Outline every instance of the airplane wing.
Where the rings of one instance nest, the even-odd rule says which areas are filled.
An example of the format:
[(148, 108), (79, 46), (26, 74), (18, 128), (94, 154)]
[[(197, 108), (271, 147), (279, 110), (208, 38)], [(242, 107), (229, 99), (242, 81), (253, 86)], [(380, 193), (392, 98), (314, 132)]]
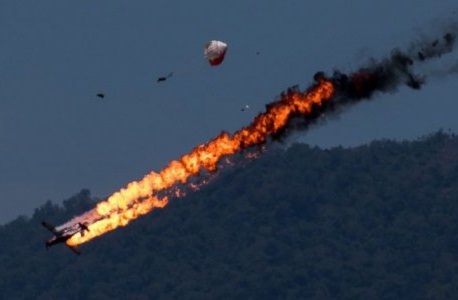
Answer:
[(73, 246), (66, 244), (72, 251), (78, 255), (82, 254), (81, 253), (77, 247), (75, 246)]
[(43, 220), (42, 225), (45, 227), (52, 232), (52, 233), (57, 234), (57, 232), (54, 226), (51, 224), (45, 221), (44, 222)]

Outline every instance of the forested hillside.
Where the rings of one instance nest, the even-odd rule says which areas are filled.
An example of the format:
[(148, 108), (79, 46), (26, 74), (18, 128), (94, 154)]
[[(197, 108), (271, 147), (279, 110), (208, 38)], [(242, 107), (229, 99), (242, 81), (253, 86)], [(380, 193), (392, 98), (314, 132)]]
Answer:
[(82, 256), (76, 256), (62, 244), (45, 251), (44, 242), (51, 234), (39, 224), (43, 219), (59, 224), (93, 207), (95, 202), (88, 190), (83, 190), (60, 205), (49, 202), (38, 208), (31, 218), (21, 217), (0, 227), (0, 299), (407, 299), (455, 299), (458, 291), (458, 140), (456, 136), (440, 132), (413, 142), (380, 141), (352, 149), (336, 148), (325, 150), (297, 144), (285, 150), (272, 151), (252, 163), (225, 171), (206, 187), (136, 220), (126, 227), (114, 231), (81, 246)]

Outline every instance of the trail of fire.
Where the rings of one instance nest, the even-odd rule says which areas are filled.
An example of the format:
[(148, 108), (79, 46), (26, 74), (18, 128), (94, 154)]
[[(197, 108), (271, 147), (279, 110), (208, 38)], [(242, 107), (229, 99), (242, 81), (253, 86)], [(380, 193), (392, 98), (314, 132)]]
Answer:
[(119, 226), (125, 226), (132, 220), (151, 211), (156, 207), (164, 207), (168, 202), (167, 195), (160, 199), (155, 194), (170, 188), (178, 183), (186, 184), (189, 178), (199, 174), (202, 170), (216, 171), (218, 163), (222, 158), (253, 146), (265, 143), (269, 138), (284, 129), (292, 117), (299, 116), (307, 117), (313, 113), (313, 108), (322, 106), (324, 102), (331, 99), (334, 94), (334, 84), (329, 80), (323, 78), (308, 90), (304, 92), (296, 91), (282, 95), (279, 100), (268, 105), (266, 111), (258, 115), (250, 125), (236, 132), (232, 136), (225, 132), (205, 144), (197, 146), (190, 153), (183, 156), (178, 160), (173, 161), (159, 173), (152, 172), (145, 176), (142, 180), (129, 183), (126, 187), (113, 194), (105, 201), (99, 203), (95, 208), (101, 220), (89, 225), (90, 231), (83, 236), (78, 233), (66, 242), (70, 245), (79, 245), (107, 232), (115, 229)]
[(194, 184), (190, 178), (194, 176), (206, 177), (200, 171), (215, 172), (222, 159), (248, 148), (265, 143), (270, 137), (283, 136), (293, 117), (302, 116), (305, 125), (315, 120), (325, 112), (331, 113), (341, 108), (371, 97), (376, 91), (385, 92), (391, 91), (404, 84), (414, 89), (418, 89), (425, 83), (424, 78), (413, 73), (412, 66), (443, 55), (452, 52), (456, 39), (457, 27), (452, 23), (451, 30), (440, 38), (416, 44), (406, 53), (399, 50), (393, 50), (390, 56), (380, 61), (372, 60), (369, 65), (349, 75), (335, 71), (331, 78), (320, 72), (316, 73), (314, 77), (316, 83), (304, 93), (292, 88), (282, 95), (279, 100), (268, 105), (266, 111), (258, 115), (251, 124), (231, 135), (225, 132), (205, 144), (197, 146), (188, 154), (172, 162), (159, 173), (152, 172), (139, 181), (132, 182), (89, 211), (62, 226), (87, 218), (90, 231), (83, 236), (78, 233), (66, 241), (70, 245), (79, 245), (120, 226), (125, 226), (132, 220), (151, 211), (156, 207), (164, 207), (169, 201), (169, 196), (175, 192), (177, 197), (182, 195), (179, 184), (186, 188), (192, 188)]

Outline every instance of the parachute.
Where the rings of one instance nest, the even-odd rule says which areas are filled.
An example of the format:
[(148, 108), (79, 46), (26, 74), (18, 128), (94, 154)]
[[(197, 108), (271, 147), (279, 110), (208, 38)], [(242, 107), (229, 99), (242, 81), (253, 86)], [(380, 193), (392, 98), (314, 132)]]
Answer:
[(222, 63), (225, 57), (225, 56), (227, 49), (227, 44), (221, 41), (216, 40), (212, 40), (212, 41), (207, 42), (204, 47), (204, 55), (205, 57), (208, 61), (210, 65), (215, 66), (216, 66)]
[[(224, 60), (227, 49), (227, 44), (221, 41), (215, 40), (211, 40), (205, 44), (204, 49), (204, 56), (211, 66), (217, 66), (221, 64)], [(176, 73), (183, 73), (185, 69), (188, 72), (191, 68), (189, 62), (178, 71), (171, 72), (166, 76), (161, 76), (157, 78), (157, 82), (163, 82), (172, 77)]]

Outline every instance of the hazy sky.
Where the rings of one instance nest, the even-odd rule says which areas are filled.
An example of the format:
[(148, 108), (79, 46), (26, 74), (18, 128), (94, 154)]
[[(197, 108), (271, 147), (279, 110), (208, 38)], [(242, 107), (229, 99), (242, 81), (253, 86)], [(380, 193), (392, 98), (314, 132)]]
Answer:
[[(195, 0), (87, 1), (39, 1), (0, 1), (0, 224), (11, 220), (20, 214), (30, 215), (34, 209), (49, 199), (57, 202), (70, 197), (83, 188), (89, 188), (94, 196), (102, 198), (152, 170), (158, 170), (224, 130), (232, 132), (245, 125), (284, 89), (295, 84), (307, 87), (316, 71), (353, 70), (372, 57), (381, 57), (395, 47), (402, 47), (424, 36), (440, 33), (440, 25), (458, 17), (454, 12), (458, 7), (456, 0), (394, 0), (376, 1), (232, 0), (214, 1)], [(324, 147), (339, 145), (352, 146), (383, 138), (416, 138), (442, 128), (458, 131), (456, 92), (458, 76), (433, 78), (420, 92), (402, 88), (398, 93), (377, 96), (375, 100), (356, 106), (326, 123), (302, 134), (299, 140)], [(220, 39), (230, 44), (225, 62), (219, 67), (210, 67), (202, 58), (202, 45), (210, 39)], [(172, 71), (176, 74), (166, 82), (156, 83), (156, 78)], [(440, 69), (458, 59), (456, 55), (434, 66)], [(97, 92), (107, 93), (103, 101), (95, 96)], [(252, 107), (246, 113), (238, 110), (246, 104)]]

